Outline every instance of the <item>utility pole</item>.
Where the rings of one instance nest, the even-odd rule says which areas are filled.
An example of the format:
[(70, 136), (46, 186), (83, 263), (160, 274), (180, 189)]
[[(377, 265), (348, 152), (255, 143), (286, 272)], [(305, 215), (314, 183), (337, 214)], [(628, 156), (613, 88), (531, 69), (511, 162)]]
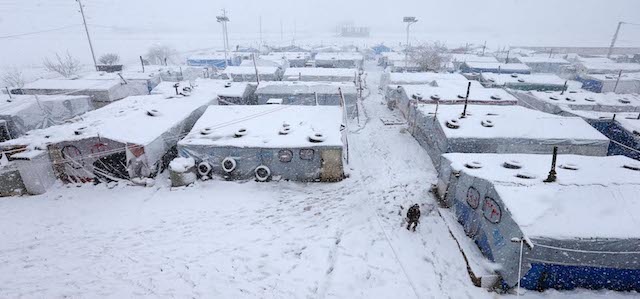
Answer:
[(92, 43), (88, 29), (84, 12), (83, 7), (81, 0), (75, 0), (78, 2), (83, 21), (83, 23), (86, 33), (92, 57), (95, 69), (97, 70), (97, 62)]
[(617, 28), (613, 36), (611, 44), (608, 51), (607, 58), (610, 58), (611, 54), (612, 56), (613, 49), (617, 40), (620, 29), (622, 24), (624, 24), (624, 22), (618, 22)]
[(403, 22), (407, 23), (406, 32), (406, 40), (405, 59), (405, 73), (408, 68), (408, 55), (410, 44), (409, 45), (409, 40), (410, 26), (418, 21), (415, 17), (403, 17)]
[(228, 67), (228, 61), (229, 59), (228, 54), (228, 50), (229, 44), (228, 39), (227, 22), (229, 22), (229, 19), (226, 14), (226, 9), (222, 9), (223, 14), (221, 15), (223, 16), (218, 16), (216, 17), (217, 21), (218, 22), (222, 24), (223, 35), (223, 39), (225, 58), (225, 68)]
[(485, 55), (486, 45), (486, 41), (484, 41), (483, 49), (482, 54), (483, 57)]

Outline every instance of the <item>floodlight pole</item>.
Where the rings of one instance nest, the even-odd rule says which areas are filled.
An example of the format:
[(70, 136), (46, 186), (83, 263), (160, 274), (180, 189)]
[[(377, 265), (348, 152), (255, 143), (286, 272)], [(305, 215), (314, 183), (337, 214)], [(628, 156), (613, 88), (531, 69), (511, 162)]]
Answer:
[(403, 17), (403, 22), (407, 23), (406, 32), (406, 40), (405, 59), (405, 73), (408, 68), (408, 60), (409, 42), (410, 26), (418, 21), (415, 17)]
[(83, 23), (87, 37), (94, 64), (94, 67), (98, 70), (96, 57), (94, 51), (92, 43), (88, 29), (84, 12), (83, 7), (81, 0), (75, 0), (78, 2), (83, 21)]
[(617, 28), (613, 36), (611, 44), (608, 51), (607, 58), (610, 58), (611, 54), (612, 56), (613, 49), (617, 40), (620, 29), (622, 24), (624, 24), (624, 22), (618, 22)]
[(221, 15), (223, 16), (216, 16), (217, 22), (221, 23), (223, 32), (223, 41), (225, 57), (225, 68), (228, 67), (228, 61), (229, 57), (228, 52), (229, 43), (228, 39), (227, 22), (229, 22), (229, 19), (226, 14), (226, 9), (222, 9), (223, 14)]

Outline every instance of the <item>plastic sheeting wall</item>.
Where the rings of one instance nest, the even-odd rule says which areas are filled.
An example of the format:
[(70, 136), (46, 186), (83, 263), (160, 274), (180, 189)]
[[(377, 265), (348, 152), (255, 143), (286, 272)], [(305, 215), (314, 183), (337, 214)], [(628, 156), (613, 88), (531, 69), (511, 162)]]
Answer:
[[(314, 94), (294, 94), (290, 93), (276, 94), (262, 94), (256, 93), (257, 100), (258, 104), (262, 105), (266, 104), (269, 99), (277, 98), (278, 99), (283, 99), (283, 105), (303, 105), (312, 106), (316, 105), (316, 98)], [(318, 105), (336, 106), (340, 106), (341, 102), (340, 94), (317, 94)], [(357, 98), (356, 94), (344, 94), (344, 98), (346, 103), (346, 112), (348, 116), (352, 118), (356, 117), (356, 104)]]
[[(11, 139), (16, 138), (23, 135), (27, 132), (32, 130), (45, 128), (62, 123), (67, 120), (84, 113), (93, 110), (94, 106), (88, 97), (84, 98), (76, 98), (62, 101), (54, 100), (45, 100), (26, 105), (25, 108), (12, 114), (4, 114), (0, 110), (0, 120), (5, 120)], [(0, 138), (0, 142), (5, 141)]]
[[(178, 152), (181, 157), (191, 157), (195, 159), (197, 164), (203, 162), (207, 162), (211, 167), (214, 175), (231, 179), (243, 180), (255, 178), (255, 168), (263, 164), (271, 170), (271, 177), (297, 181), (314, 181), (326, 177), (322, 173), (323, 163), (337, 166), (342, 170), (342, 158), (330, 161), (323, 161), (322, 156), (323, 151), (330, 150), (336, 150), (342, 152), (342, 147), (324, 147), (320, 146), (316, 147), (298, 148), (249, 148), (227, 147), (218, 147), (207, 145), (178, 145)], [(225, 172), (222, 167), (222, 163), (225, 158), (233, 158), (236, 162), (236, 169), (230, 173)], [(281, 161), (280, 156), (283, 152), (281, 151), (290, 151), (291, 155), (291, 159), (289, 162)], [(304, 150), (312, 150), (314, 154), (310, 157), (305, 155), (301, 152)], [(328, 180), (342, 180), (341, 176)]]
[(439, 180), (447, 186), (442, 187), (446, 191), (445, 202), (453, 211), (465, 232), (475, 242), (486, 257), (501, 266), (497, 270), (507, 287), (514, 287), (521, 278), (523, 287), (536, 290), (549, 288), (564, 289), (583, 288), (625, 290), (640, 290), (640, 239), (578, 239), (531, 238), (534, 248), (524, 247), (522, 278), (518, 276), (518, 265), (520, 250), (520, 242), (511, 242), (512, 238), (526, 237), (511, 216), (491, 182), (467, 174), (463, 172), (458, 175), (453, 172), (447, 159), (443, 157)]

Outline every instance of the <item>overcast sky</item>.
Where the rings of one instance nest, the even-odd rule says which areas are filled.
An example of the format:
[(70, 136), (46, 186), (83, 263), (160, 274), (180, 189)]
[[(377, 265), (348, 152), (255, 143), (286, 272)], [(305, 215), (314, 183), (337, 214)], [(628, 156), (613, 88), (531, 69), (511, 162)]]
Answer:
[[(143, 35), (153, 34), (158, 39), (165, 33), (201, 34), (215, 40), (220, 40), (220, 27), (214, 19), (226, 7), (231, 19), (229, 27), (232, 44), (240, 44), (251, 39), (257, 40), (260, 16), (265, 36), (280, 36), (280, 22), (284, 23), (285, 39), (291, 39), (295, 27), (299, 38), (331, 33), (340, 23), (347, 22), (372, 27), (372, 37), (382, 40), (392, 35), (401, 40), (406, 29), (401, 21), (404, 15), (416, 16), (420, 21), (411, 28), (416, 40), (438, 40), (450, 43), (479, 42), (487, 39), (495, 48), (499, 45), (557, 45), (608, 46), (618, 21), (634, 22), (640, 24), (640, 0), (412, 0), (325, 0), (321, 1), (289, 0), (253, 1), (241, 0), (83, 0), (92, 32), (97, 44), (127, 40), (139, 43)], [(0, 36), (50, 29), (82, 23), (76, 0), (0, 0)], [(24, 45), (51, 46), (51, 42), (57, 31), (11, 39), (0, 39), (0, 44), (12, 47), (24, 47)], [(640, 46), (640, 25), (624, 25), (618, 46)], [(81, 27), (71, 29), (71, 33), (83, 39)]]

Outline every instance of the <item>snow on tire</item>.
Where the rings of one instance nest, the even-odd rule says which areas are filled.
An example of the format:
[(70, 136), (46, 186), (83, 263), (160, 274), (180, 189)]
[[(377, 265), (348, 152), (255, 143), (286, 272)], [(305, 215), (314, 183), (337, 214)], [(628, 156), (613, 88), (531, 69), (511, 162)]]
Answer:
[(263, 182), (267, 181), (270, 177), (271, 176), (271, 172), (269, 168), (268, 167), (264, 165), (259, 165), (255, 170), (255, 176), (258, 181)]
[(236, 169), (237, 165), (237, 164), (236, 160), (230, 157), (226, 157), (222, 162), (221, 165), (223, 169), (225, 172), (230, 173), (234, 171)]
[(208, 162), (202, 161), (204, 162), (199, 163), (197, 167), (198, 174), (203, 177), (208, 175), (210, 172), (212, 168), (210, 164)]

